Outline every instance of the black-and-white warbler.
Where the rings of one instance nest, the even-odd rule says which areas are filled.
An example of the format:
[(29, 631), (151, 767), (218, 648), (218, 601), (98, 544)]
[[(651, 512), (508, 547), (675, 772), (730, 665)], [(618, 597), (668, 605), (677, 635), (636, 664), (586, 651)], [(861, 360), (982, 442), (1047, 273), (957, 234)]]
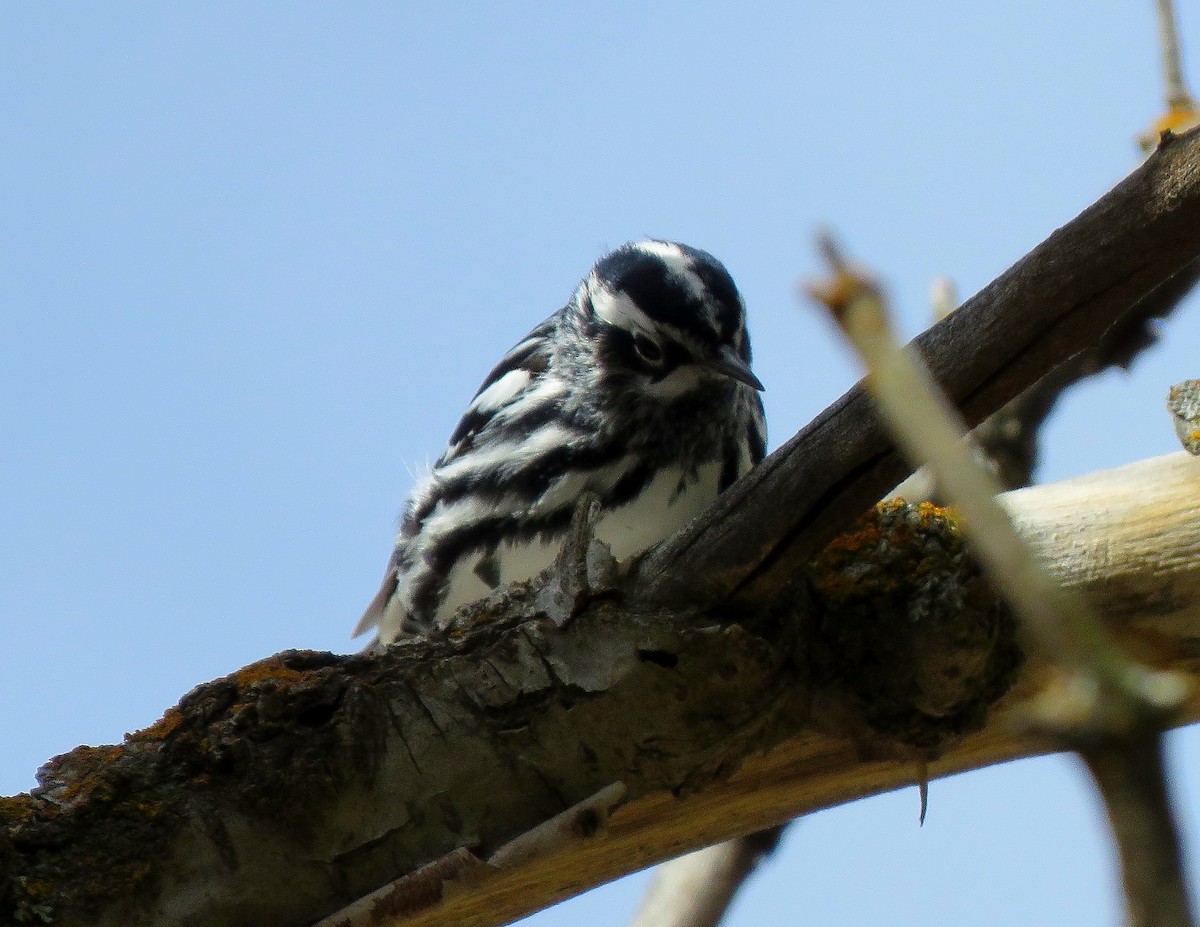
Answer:
[(594, 493), (602, 506), (594, 533), (620, 559), (638, 553), (677, 532), (765, 455), (765, 428), (758, 380), (750, 370), (750, 350), (742, 301), (727, 270), (709, 253), (680, 244), (649, 239), (622, 247), (599, 260), (566, 305), (522, 339), (487, 376), (432, 470), (417, 485), (407, 505), (382, 586), (354, 632), (377, 628), (380, 644), (442, 625), (460, 608), (506, 583), (532, 578), (554, 562), (581, 494)]

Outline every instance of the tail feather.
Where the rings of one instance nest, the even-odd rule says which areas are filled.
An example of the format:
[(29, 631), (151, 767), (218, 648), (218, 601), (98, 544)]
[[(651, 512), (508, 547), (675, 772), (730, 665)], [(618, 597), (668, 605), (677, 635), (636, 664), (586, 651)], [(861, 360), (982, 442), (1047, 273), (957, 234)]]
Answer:
[(398, 576), (395, 566), (389, 561), (388, 568), (378, 591), (367, 607), (352, 633), (351, 638), (356, 637), (379, 625), (387, 606), (398, 586)]

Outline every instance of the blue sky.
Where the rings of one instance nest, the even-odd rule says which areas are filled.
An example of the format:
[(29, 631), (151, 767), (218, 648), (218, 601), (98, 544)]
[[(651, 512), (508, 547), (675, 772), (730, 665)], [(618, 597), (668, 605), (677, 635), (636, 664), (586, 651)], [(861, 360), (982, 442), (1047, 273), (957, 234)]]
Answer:
[[(724, 259), (746, 297), (774, 447), (853, 382), (856, 368), (826, 324), (794, 297), (797, 278), (814, 273), (813, 230), (826, 225), (882, 274), (910, 334), (926, 324), (929, 280), (950, 273), (967, 296), (1098, 196), (1137, 163), (1132, 139), (1160, 110), (1153, 4), (871, 2), (833, 4), (411, 3), (4, 4), (0, 80), (8, 142), (0, 153), (0, 588), (0, 795), (30, 788), (38, 764), (80, 743), (106, 743), (151, 722), (190, 687), (283, 648), (351, 649), (348, 633), (376, 587), (411, 476), (436, 456), (479, 381), (504, 349), (561, 304), (601, 252), (647, 234), (687, 241)], [(935, 782), (924, 829), (911, 790), (820, 813), (803, 822), (737, 905), (732, 925), (816, 923), (1118, 923), (1114, 878), (1100, 811), (1071, 761), (1049, 758)], [(1046, 431), (1045, 480), (1175, 450), (1162, 399), (1169, 384), (1195, 375), (1200, 308), (1192, 299), (1130, 376), (1111, 373), (1074, 391)], [(613, 925), (630, 915), (645, 878), (638, 875), (539, 915), (533, 924)], [(1174, 778), (1187, 807), (1192, 872), (1200, 878), (1200, 739), (1195, 731), (1173, 739)], [(1184, 49), (1200, 55), (1200, 15), (1184, 8)]]

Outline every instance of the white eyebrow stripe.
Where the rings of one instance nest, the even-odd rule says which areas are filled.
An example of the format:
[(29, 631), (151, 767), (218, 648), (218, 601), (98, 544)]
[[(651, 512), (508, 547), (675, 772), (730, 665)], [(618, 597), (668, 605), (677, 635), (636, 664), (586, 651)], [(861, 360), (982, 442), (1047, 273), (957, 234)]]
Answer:
[(609, 291), (594, 275), (587, 282), (588, 290), (594, 312), (597, 317), (606, 323), (628, 331), (639, 331), (651, 336), (656, 327), (651, 319), (626, 293)]

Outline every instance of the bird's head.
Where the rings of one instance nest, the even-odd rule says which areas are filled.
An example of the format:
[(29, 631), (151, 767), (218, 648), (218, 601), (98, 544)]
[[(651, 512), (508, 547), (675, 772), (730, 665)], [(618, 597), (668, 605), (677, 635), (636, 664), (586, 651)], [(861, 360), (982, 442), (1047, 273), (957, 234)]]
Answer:
[(759, 391), (764, 387), (751, 370), (744, 307), (733, 280), (722, 264), (708, 253), (682, 244), (650, 239), (625, 245), (601, 259), (582, 283), (574, 299), (582, 328), (592, 345), (602, 376), (636, 384), (642, 392), (669, 400), (714, 383), (735, 381)]

